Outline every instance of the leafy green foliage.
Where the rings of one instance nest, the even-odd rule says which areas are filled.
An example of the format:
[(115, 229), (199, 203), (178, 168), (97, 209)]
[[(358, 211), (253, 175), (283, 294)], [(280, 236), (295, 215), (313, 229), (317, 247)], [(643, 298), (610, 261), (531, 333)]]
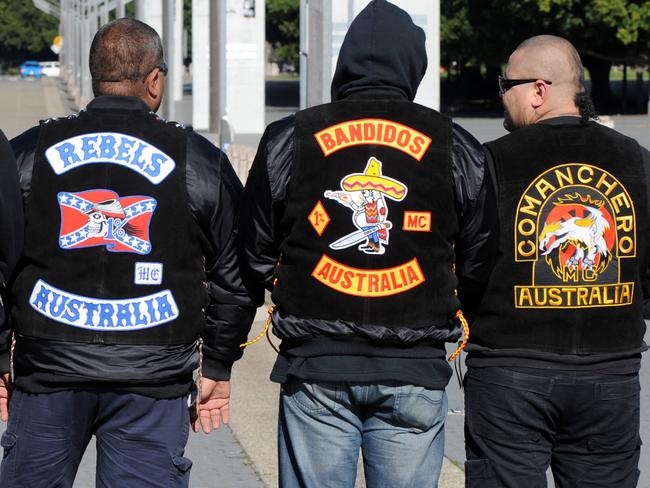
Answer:
[(11, 64), (18, 64), (27, 59), (43, 60), (55, 57), (49, 48), (54, 38), (58, 33), (59, 20), (47, 15), (35, 8), (32, 1), (22, 0), (0, 0), (0, 61)]
[(621, 62), (626, 61), (633, 64), (650, 64), (650, 0), (519, 0), (515, 2), (508, 0), (442, 0), (441, 11), (442, 15), (441, 32), (443, 58), (499, 64), (505, 62), (509, 53), (523, 40), (534, 35), (545, 33), (560, 35), (569, 39), (580, 51), (596, 57)]
[(441, 34), (443, 57), (480, 61), (490, 64), (503, 63), (511, 51), (526, 38), (543, 33), (560, 35), (569, 39), (581, 51), (587, 51), (593, 55), (614, 60), (618, 59), (640, 64), (650, 64), (650, 0), (521, 0), (514, 2), (507, 0), (442, 0), (441, 10), (442, 16)]
[(271, 46), (271, 61), (281, 64), (293, 65), (297, 70), (299, 58), (299, 37), (300, 31), (299, 18), (300, 0), (266, 0), (266, 38)]
[[(650, 0), (441, 0), (441, 60), (448, 67), (453, 60), (457, 62), (456, 72), (460, 73), (459, 96), (480, 96), (486, 92), (483, 87), (492, 84), (501, 66), (506, 63), (509, 55), (524, 39), (540, 34), (553, 34), (567, 38), (576, 46), (589, 73), (591, 80), (591, 94), (600, 111), (616, 110), (619, 104), (609, 86), (609, 77), (612, 64), (626, 64), (632, 66), (650, 66)], [(486, 75), (482, 80), (477, 71), (481, 65)]]

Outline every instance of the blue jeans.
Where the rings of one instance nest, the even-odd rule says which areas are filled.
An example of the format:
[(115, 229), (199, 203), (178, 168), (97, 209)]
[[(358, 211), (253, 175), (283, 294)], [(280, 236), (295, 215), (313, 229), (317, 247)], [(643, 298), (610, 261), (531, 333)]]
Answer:
[(417, 386), (395, 383), (391, 384), (332, 382), (306, 382), (291, 376), (282, 387), (280, 396), (279, 435), (280, 488), (353, 488), (355, 483), (359, 450), (362, 450), (367, 488), (416, 488), (437, 487), (444, 453), (444, 423), (447, 411), (447, 397), (444, 390), (433, 390)]
[(97, 455), (96, 488), (188, 487), (191, 460), (182, 457), (189, 432), (189, 416), (186, 397), (171, 399), (156, 399), (129, 393), (78, 391), (67, 391), (43, 394), (29, 394), (16, 390), (11, 399), (9, 422), (0, 442), (5, 452), (0, 469), (0, 487), (5, 488), (64, 488), (71, 487), (85, 449), (92, 435), (96, 436)]

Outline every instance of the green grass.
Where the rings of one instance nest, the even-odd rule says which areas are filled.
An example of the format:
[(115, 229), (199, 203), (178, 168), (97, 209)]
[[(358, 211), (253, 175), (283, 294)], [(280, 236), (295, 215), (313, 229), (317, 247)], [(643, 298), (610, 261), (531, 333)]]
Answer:
[(299, 79), (301, 74), (297, 73), (281, 73), (277, 75), (268, 75), (265, 77), (266, 81), (294, 81)]
[[(614, 81), (623, 80), (623, 69), (612, 68), (610, 71), (610, 80)], [(628, 82), (636, 82), (638, 70), (633, 68), (627, 67), (627, 78)], [(643, 80), (646, 81), (650, 80), (650, 74), (647, 70), (643, 70)]]

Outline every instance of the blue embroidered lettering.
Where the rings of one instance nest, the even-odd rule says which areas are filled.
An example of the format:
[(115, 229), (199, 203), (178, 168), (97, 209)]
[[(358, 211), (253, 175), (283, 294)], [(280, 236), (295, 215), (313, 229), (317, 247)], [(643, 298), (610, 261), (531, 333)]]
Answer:
[(135, 310), (135, 325), (139, 326), (146, 325), (147, 325), (149, 321), (148, 317), (144, 314), (142, 313), (141, 308), (142, 302), (134, 304)]
[(115, 159), (128, 163), (131, 159), (131, 151), (136, 141), (125, 137), (122, 139), (117, 151), (117, 155)]
[(63, 167), (66, 168), (72, 165), (81, 161), (81, 160), (77, 154), (75, 154), (75, 145), (68, 143), (64, 143), (54, 148), (59, 153), (59, 157), (63, 163)]
[(155, 146), (143, 140), (115, 132), (107, 133), (102, 132), (79, 135), (68, 139), (46, 149), (45, 156), (55, 173), (59, 175), (76, 168), (87, 164), (98, 163), (115, 164), (125, 167), (140, 174), (156, 185), (163, 181), (175, 168), (175, 161)]
[(173, 311), (170, 304), (167, 300), (167, 297), (163, 296), (156, 299), (158, 307), (158, 311), (161, 320), (169, 318), (173, 316)]
[(151, 163), (148, 167), (143, 170), (152, 177), (158, 176), (161, 167), (168, 158), (163, 155), (159, 153), (154, 153), (151, 157)]
[(70, 299), (67, 307), (64, 314), (62, 316), (63, 319), (68, 322), (75, 322), (79, 320), (80, 314), (79, 308), (82, 304), (82, 302), (76, 299)]
[(53, 287), (40, 279), (33, 288), (30, 298), (30, 305), (39, 313), (55, 321), (71, 326), (95, 330), (128, 331), (154, 327), (178, 318), (179, 311), (173, 296), (169, 290), (164, 290), (154, 294), (142, 297), (116, 300), (97, 299), (71, 294)]
[(48, 289), (41, 285), (40, 289), (37, 294), (35, 298), (31, 300), (32, 305), (38, 308), (43, 311), (47, 310), (46, 309), (47, 303), (49, 299), (49, 295), (50, 293)]
[(85, 161), (86, 160), (95, 158), (95, 159), (99, 157), (98, 153), (97, 153), (95, 144), (97, 141), (97, 137), (82, 137), (82, 145), (81, 149), (83, 153), (83, 157)]
[(114, 316), (114, 309), (112, 305), (108, 303), (103, 303), (100, 307), (99, 319), (98, 326), (109, 327), (114, 325), (113, 314)]
[(95, 312), (99, 312), (99, 304), (86, 302), (82, 304), (86, 311), (86, 318), (85, 325), (88, 327), (94, 327), (94, 318)]
[(135, 152), (134, 153), (131, 163), (132, 164), (136, 166), (140, 169), (144, 171), (144, 169), (146, 165), (146, 161), (143, 160), (142, 155), (145, 148), (144, 144), (140, 143), (137, 147)]
[(52, 293), (52, 300), (49, 307), (51, 315), (54, 317), (59, 317), (63, 312), (66, 304), (70, 297), (60, 295), (56, 293)]
[(127, 326), (132, 325), (131, 316), (131, 304), (119, 304), (117, 308), (117, 314), (116, 321), (118, 326)]
[(116, 140), (114, 136), (110, 135), (104, 135), (100, 144), (100, 153), (101, 151), (100, 157), (103, 159), (115, 159), (116, 153), (115, 148)]
[(145, 301), (147, 308), (148, 313), (151, 318), (155, 319), (156, 316), (156, 312), (154, 306), (154, 299), (150, 299)]

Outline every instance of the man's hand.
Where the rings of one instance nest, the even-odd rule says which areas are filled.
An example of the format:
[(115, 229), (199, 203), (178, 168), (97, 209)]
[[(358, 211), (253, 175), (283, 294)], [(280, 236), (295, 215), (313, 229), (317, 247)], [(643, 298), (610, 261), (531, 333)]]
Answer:
[(10, 373), (5, 373), (0, 376), (0, 418), (3, 422), (7, 422), (9, 417), (9, 404), (11, 396), (12, 388), (10, 381)]
[(193, 422), (192, 427), (195, 432), (199, 432), (200, 426), (205, 433), (210, 433), (212, 429), (218, 429), (221, 422), (228, 425), (229, 417), (230, 381), (217, 381), (206, 378), (201, 378), (201, 385), (200, 400), (197, 398), (197, 417)]

